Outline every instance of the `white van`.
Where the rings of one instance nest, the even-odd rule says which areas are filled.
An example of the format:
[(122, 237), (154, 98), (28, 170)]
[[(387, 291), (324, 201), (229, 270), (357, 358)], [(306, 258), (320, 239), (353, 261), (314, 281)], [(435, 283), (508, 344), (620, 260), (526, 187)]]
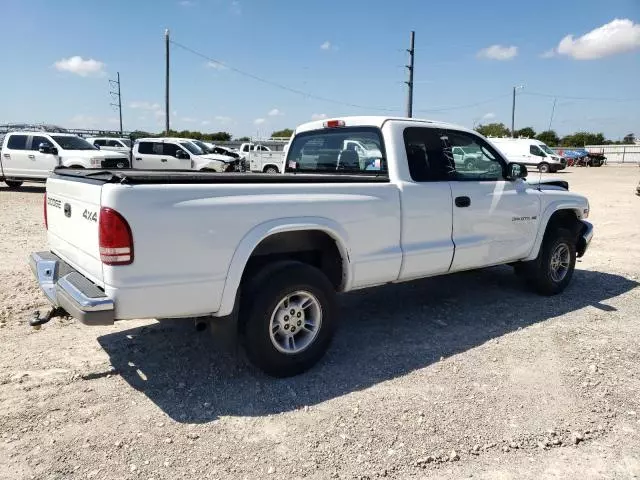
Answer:
[(189, 139), (177, 138), (144, 138), (136, 141), (133, 148), (132, 157), (132, 168), (140, 169), (197, 170), (220, 172), (229, 172), (236, 171), (237, 160), (227, 156), (212, 154), (207, 154)]
[(490, 137), (489, 140), (506, 156), (509, 161), (520, 163), (537, 168), (541, 173), (556, 172), (566, 167), (566, 160), (551, 150), (547, 145), (540, 141), (535, 139), (515, 138), (496, 138)]

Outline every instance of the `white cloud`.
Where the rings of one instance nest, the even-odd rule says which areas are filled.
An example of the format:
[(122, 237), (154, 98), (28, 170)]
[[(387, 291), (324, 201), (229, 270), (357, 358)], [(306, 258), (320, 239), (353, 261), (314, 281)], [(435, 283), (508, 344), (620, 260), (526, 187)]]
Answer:
[(591, 60), (613, 55), (634, 50), (640, 48), (640, 24), (635, 24), (632, 20), (626, 19), (614, 19), (614, 20), (591, 31), (575, 39), (573, 35), (566, 35), (559, 43), (554, 52), (560, 55), (566, 55), (578, 60)]
[(194, 123), (198, 121), (196, 118), (190, 117), (181, 117), (180, 121), (187, 123)]
[(323, 113), (313, 113), (311, 116), (311, 120), (319, 120), (326, 119), (327, 117), (327, 115)]
[(129, 103), (129, 108), (150, 111), (156, 111), (161, 109), (161, 106), (157, 103), (152, 103), (144, 101), (134, 101)]
[(512, 46), (493, 45), (479, 51), (477, 54), (477, 58), (482, 58), (501, 61), (510, 60), (517, 56), (518, 51), (518, 47)]
[(196, 2), (189, 0), (181, 0), (179, 3), (180, 6), (185, 7), (192, 7), (196, 5)]
[(268, 116), (280, 116), (285, 115), (279, 109), (275, 108), (268, 112)]
[(267, 121), (263, 118), (258, 118), (254, 120), (254, 124), (257, 125), (261, 125), (265, 123)]
[(481, 117), (482, 120), (486, 120), (493, 119), (496, 117), (495, 113), (491, 112), (489, 112), (485, 114)]
[(211, 124), (211, 121), (207, 120), (203, 120), (202, 122), (201, 120), (201, 125), (203, 126), (207, 126)]
[(113, 127), (119, 123), (118, 119), (114, 117), (98, 117), (89, 115), (81, 114), (76, 114), (68, 121), (68, 125), (72, 128), (103, 128), (107, 126)]
[(237, 15), (241, 15), (242, 13), (242, 8), (240, 3), (239, 0), (234, 0), (231, 2), (230, 9), (232, 14)]
[(214, 61), (209, 61), (204, 64), (208, 68), (212, 68), (218, 70), (225, 70), (227, 69), (226, 65), (220, 62)]
[(556, 54), (555, 49), (551, 49), (547, 51), (546, 51), (541, 54), (540, 53), (540, 58), (546, 59), (555, 57)]
[(331, 48), (331, 43), (330, 41), (326, 41), (320, 45), (320, 49), (325, 50), (330, 50)]
[(105, 75), (104, 68), (106, 65), (102, 62), (92, 59), (85, 60), (80, 56), (72, 56), (74, 57), (64, 58), (54, 63), (55, 68), (60, 71), (64, 71), (73, 73), (83, 77), (92, 76), (101, 76)]
[(230, 117), (226, 116), (216, 116), (215, 119), (218, 122), (225, 124), (231, 123), (234, 120)]

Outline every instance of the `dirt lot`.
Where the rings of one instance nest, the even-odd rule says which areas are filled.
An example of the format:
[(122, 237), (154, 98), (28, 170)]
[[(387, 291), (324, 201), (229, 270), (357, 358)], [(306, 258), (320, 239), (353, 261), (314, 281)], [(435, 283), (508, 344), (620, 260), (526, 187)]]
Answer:
[(608, 166), (597, 169), (573, 169), (559, 176), (570, 181), (571, 189), (589, 196), (596, 235), (569, 288), (561, 297), (540, 298), (526, 290), (507, 266), (356, 293), (342, 298), (342, 327), (324, 363), (303, 376), (280, 381), (265, 377), (238, 358), (213, 347), (210, 335), (195, 332), (192, 322), (132, 321), (109, 327), (85, 327), (73, 321), (56, 320), (33, 332), (25, 322), (32, 310), (45, 304), (25, 263), (28, 253), (46, 246), (42, 218), (42, 187), (34, 185), (15, 192), (0, 186), (0, 479), (81, 479), (270, 478), (479, 478), (516, 479), (567, 478), (640, 478), (640, 197), (633, 195), (640, 168)]

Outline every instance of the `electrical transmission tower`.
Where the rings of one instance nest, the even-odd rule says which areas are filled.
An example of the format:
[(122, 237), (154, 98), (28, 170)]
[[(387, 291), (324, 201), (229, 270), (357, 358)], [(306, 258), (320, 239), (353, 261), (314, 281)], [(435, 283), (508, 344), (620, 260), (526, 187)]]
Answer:
[(120, 134), (123, 133), (122, 112), (121, 90), (120, 85), (120, 75), (117, 71), (117, 80), (113, 80), (109, 79), (110, 90), (110, 94), (116, 103), (111, 103), (111, 106), (118, 108), (119, 114), (119, 118)]

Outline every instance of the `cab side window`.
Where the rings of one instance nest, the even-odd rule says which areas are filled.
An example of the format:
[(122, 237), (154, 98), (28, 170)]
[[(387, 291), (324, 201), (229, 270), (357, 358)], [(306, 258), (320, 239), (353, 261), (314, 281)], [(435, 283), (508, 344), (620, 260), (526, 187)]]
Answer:
[(154, 150), (154, 145), (157, 145), (157, 143), (151, 142), (140, 142), (138, 145), (138, 153), (141, 154), (157, 154)]
[(544, 157), (545, 157), (545, 154), (544, 153), (538, 146), (534, 145), (530, 145), (530, 154), (537, 156)]
[(412, 179), (417, 182), (442, 181), (447, 181), (449, 167), (443, 151), (443, 145), (441, 139), (441, 134), (438, 129), (425, 127), (407, 127), (403, 133), (409, 170)]
[(102, 147), (106, 146), (106, 141), (101, 139), (97, 139), (93, 142), (94, 146), (98, 146)]
[(504, 162), (496, 151), (486, 142), (479, 137), (468, 133), (451, 130), (447, 130), (442, 136), (445, 156), (450, 167), (450, 179), (455, 180), (495, 181), (503, 179), (503, 170)]
[(120, 144), (117, 140), (107, 140), (106, 142), (106, 146), (111, 147), (120, 147), (120, 148), (124, 145)]
[(10, 135), (7, 145), (7, 149), (18, 150), (26, 150), (27, 139), (27, 135)]
[(176, 154), (178, 150), (182, 150), (175, 144), (170, 143), (167, 143), (163, 144), (163, 155), (167, 156), (176, 157)]
[(52, 143), (46, 137), (40, 136), (33, 136), (32, 139), (31, 146), (31, 150), (38, 151), (41, 144), (43, 144), (47, 147), (53, 147)]

